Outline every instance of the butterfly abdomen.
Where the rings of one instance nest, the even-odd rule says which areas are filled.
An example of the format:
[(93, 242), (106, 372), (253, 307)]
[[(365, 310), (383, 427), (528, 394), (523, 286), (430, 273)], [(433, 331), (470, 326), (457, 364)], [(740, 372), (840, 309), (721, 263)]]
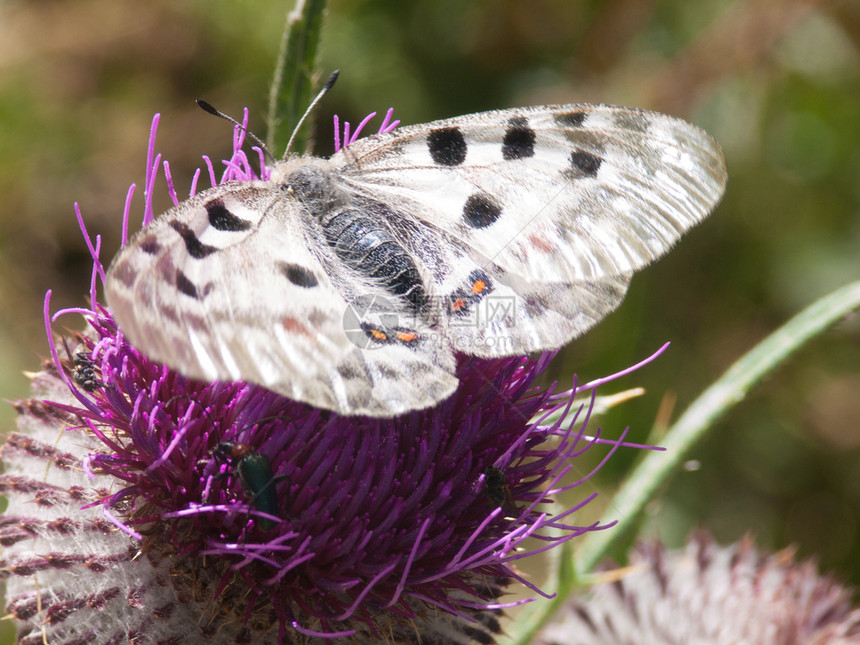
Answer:
[(412, 257), (388, 229), (375, 217), (357, 209), (349, 208), (332, 214), (321, 221), (326, 240), (340, 259), (353, 270), (375, 281), (391, 293), (405, 300), (418, 312), (427, 306), (427, 296), (421, 275)]
[(284, 184), (293, 196), (322, 227), (324, 238), (340, 260), (348, 267), (363, 276), (369, 278), (390, 293), (405, 301), (416, 312), (424, 311), (428, 303), (424, 282), (413, 258), (383, 222), (383, 218), (374, 209), (372, 204), (359, 204), (334, 181), (330, 170), (303, 157), (300, 166), (285, 174)]

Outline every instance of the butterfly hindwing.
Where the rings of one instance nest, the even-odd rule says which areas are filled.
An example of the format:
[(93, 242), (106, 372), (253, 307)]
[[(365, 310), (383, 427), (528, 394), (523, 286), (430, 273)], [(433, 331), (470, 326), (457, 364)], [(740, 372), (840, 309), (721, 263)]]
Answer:
[(505, 356), (555, 348), (586, 331), (618, 306), (626, 291), (629, 275), (606, 276), (598, 280), (569, 283), (556, 282), (540, 284), (527, 281), (485, 260), (482, 265), (474, 259), (474, 255), (457, 240), (440, 230), (425, 226), (404, 238), (402, 243), (426, 266), (432, 267), (434, 318), (436, 332), (444, 336), (457, 352), (484, 357)]

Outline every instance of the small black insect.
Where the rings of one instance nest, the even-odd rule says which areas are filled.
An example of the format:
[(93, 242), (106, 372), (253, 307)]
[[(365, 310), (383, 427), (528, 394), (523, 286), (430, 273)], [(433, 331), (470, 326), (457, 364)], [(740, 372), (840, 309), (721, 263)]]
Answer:
[(93, 392), (100, 387), (105, 387), (105, 383), (99, 380), (96, 372), (95, 365), (85, 352), (78, 352), (75, 356), (74, 362), (75, 366), (74, 379), (77, 384), (86, 392)]
[[(228, 466), (230, 470), (226, 473), (216, 475), (215, 478), (232, 475), (238, 478), (255, 509), (268, 515), (280, 517), (280, 509), (276, 486), (279, 481), (283, 481), (287, 476), (274, 476), (269, 459), (266, 455), (254, 452), (248, 444), (223, 441), (216, 446), (212, 453), (213, 459), (217, 462)], [(263, 517), (258, 521), (262, 530), (271, 530), (276, 524), (269, 518)]]
[(96, 364), (92, 359), (89, 353), (85, 351), (78, 351), (73, 355), (65, 339), (63, 339), (64, 346), (74, 368), (72, 373), (73, 379), (78, 386), (86, 392), (91, 393), (101, 387), (106, 387), (106, 385), (98, 376)]
[(518, 509), (507, 482), (507, 477), (504, 470), (495, 466), (489, 466), (483, 469), (485, 492), (486, 496), (495, 507), (501, 507), (507, 515), (517, 515)]

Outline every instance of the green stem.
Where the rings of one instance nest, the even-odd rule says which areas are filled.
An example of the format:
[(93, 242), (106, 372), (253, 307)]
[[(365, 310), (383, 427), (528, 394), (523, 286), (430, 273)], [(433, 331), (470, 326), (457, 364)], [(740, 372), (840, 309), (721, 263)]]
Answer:
[[(841, 288), (815, 302), (743, 356), (694, 402), (670, 429), (662, 443), (667, 452), (651, 452), (642, 461), (618, 492), (600, 522), (607, 523), (619, 519), (618, 526), (608, 530), (591, 532), (580, 542), (575, 561), (577, 572), (590, 572), (636, 524), (637, 519), (658, 488), (664, 484), (687, 456), (690, 449), (716, 422), (744, 398), (749, 391), (778, 365), (812, 338), (860, 306), (860, 281)], [(526, 645), (562, 604), (575, 587), (576, 576), (571, 574), (571, 566), (562, 564), (553, 584), (557, 589), (557, 596), (549, 602), (534, 603), (538, 607), (509, 630), (514, 644)]]
[[(282, 154), (292, 133), (311, 101), (314, 85), (320, 77), (317, 67), (317, 55), (326, 0), (297, 0), (295, 8), (287, 14), (286, 23), (270, 92), (269, 107), (267, 118), (269, 127), (267, 145), (275, 156)], [(307, 121), (294, 142), (295, 151), (306, 152), (309, 143), (308, 125)]]

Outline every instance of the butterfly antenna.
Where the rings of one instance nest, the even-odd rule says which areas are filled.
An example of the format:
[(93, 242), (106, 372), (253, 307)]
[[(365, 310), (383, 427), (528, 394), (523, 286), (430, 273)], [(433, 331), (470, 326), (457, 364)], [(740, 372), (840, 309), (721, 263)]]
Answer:
[(273, 164), (278, 162), (269, 151), (264, 142), (258, 137), (235, 119), (223, 113), (207, 102), (201, 99), (196, 99), (198, 106), (205, 111), (210, 114), (223, 119), (229, 122), (242, 130), (260, 146), (266, 156)]
[(299, 131), (307, 117), (324, 96), (333, 86), (339, 75), (339, 70), (335, 70), (330, 76), (323, 87), (307, 109), (294, 129), (292, 134), (287, 144), (284, 156), (288, 154)]

